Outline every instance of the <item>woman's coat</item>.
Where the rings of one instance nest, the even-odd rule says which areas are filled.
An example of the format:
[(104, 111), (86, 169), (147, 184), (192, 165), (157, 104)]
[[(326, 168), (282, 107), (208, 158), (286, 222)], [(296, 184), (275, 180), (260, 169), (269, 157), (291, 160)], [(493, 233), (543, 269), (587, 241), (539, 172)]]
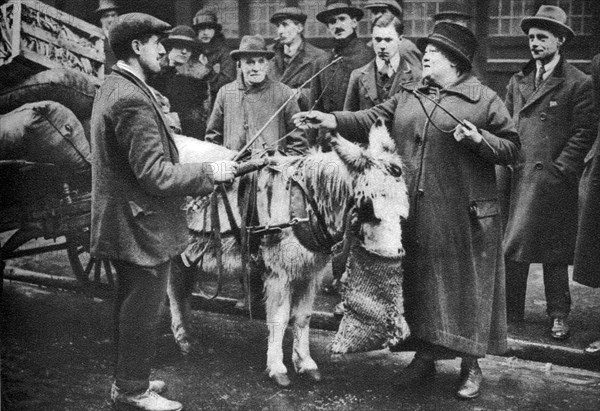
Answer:
[[(519, 146), (519, 139), (509, 113), (496, 93), (484, 86), (474, 77), (470, 76), (443, 90), (428, 87), (420, 83), (408, 83), (391, 99), (371, 109), (357, 112), (335, 112), (340, 135), (366, 141), (370, 125), (380, 116), (391, 123), (391, 132), (405, 164), (405, 172), (411, 205), (403, 236), (406, 255), (403, 263), (404, 275), (405, 310), (412, 334), (421, 339), (464, 353), (480, 356), (490, 353), (502, 353), (506, 348), (505, 278), (501, 246), (501, 225), (496, 190), (494, 164), (509, 164), (515, 161)], [(414, 87), (434, 99), (460, 119), (467, 119), (476, 125), (488, 143), (457, 142), (451, 133), (458, 123), (431, 102), (410, 92)]]

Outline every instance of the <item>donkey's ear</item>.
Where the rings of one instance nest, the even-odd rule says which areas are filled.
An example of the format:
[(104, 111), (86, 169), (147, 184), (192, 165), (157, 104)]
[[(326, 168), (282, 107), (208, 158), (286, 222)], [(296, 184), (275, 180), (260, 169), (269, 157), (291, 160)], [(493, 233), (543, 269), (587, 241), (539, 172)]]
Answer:
[(395, 144), (388, 131), (384, 121), (382, 117), (378, 117), (371, 127), (369, 135), (369, 149), (376, 157), (378, 153), (388, 152), (395, 152), (396, 148)]
[(358, 171), (362, 171), (371, 163), (363, 148), (345, 139), (338, 133), (331, 140), (332, 147), (346, 165), (350, 168)]

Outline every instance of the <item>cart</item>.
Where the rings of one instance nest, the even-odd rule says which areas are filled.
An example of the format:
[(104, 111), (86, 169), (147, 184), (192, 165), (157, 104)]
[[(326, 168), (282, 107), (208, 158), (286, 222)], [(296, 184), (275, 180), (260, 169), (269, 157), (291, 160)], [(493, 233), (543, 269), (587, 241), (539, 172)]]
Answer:
[[(91, 193), (91, 176), (89, 171), (75, 175), (60, 169), (55, 164), (37, 163), (21, 160), (0, 160), (0, 233), (10, 233), (7, 240), (0, 244), (0, 271), (3, 275), (7, 260), (31, 255), (65, 250), (74, 275), (83, 290), (87, 295), (105, 298), (112, 295), (114, 287), (113, 268), (108, 260), (98, 259), (90, 255)], [(31, 246), (34, 240), (42, 238), (55, 240), (55, 244)]]

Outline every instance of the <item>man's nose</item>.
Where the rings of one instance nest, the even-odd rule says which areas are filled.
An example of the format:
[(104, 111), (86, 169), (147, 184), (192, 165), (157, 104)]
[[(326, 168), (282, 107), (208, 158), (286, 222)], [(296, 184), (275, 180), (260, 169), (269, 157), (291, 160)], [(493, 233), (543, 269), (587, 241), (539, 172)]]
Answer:
[(161, 54), (166, 54), (166, 50), (163, 45), (162, 43), (158, 43), (158, 53)]

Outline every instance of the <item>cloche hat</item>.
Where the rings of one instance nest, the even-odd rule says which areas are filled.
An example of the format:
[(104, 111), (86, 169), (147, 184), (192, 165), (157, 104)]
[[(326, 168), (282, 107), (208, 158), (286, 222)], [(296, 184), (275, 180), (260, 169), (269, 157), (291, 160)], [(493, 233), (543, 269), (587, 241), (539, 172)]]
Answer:
[(444, 50), (449, 52), (471, 67), (474, 56), (477, 46), (477, 41), (475, 36), (472, 31), (465, 27), (457, 24), (445, 22), (440, 22), (434, 26), (434, 31), (427, 37), (417, 39), (417, 45), (423, 52), (428, 44), (432, 44), (438, 46)]

